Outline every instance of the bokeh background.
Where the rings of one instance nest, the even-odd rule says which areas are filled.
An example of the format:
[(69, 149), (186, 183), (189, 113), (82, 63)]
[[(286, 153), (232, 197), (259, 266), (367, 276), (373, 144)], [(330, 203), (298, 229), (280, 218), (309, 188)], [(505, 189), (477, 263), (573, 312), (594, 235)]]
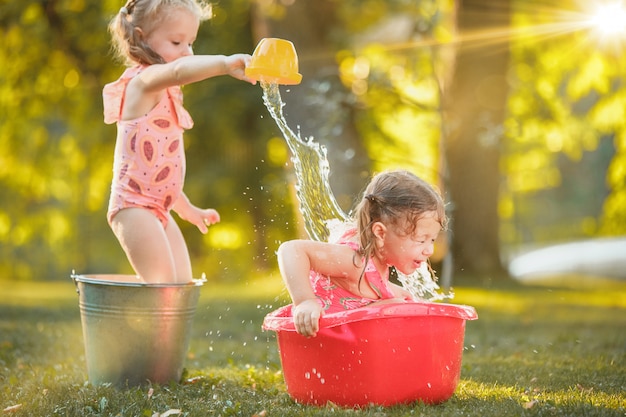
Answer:
[[(451, 276), (469, 274), (488, 279), (506, 278), (510, 261), (525, 251), (564, 242), (619, 238), (626, 236), (626, 69), (624, 20), (610, 20), (624, 12), (611, 2), (572, 0), (525, 1), (521, 0), (229, 0), (213, 3), (214, 18), (201, 26), (195, 54), (251, 53), (260, 38), (277, 37), (292, 40), (297, 50), (304, 82), (297, 86), (281, 87), (285, 115), (291, 127), (328, 148), (334, 196), (347, 213), (371, 174), (384, 169), (407, 168), (440, 187), (447, 200), (452, 229), (438, 245), (435, 260)], [(128, 273), (132, 271), (105, 220), (116, 127), (103, 124), (101, 87), (118, 78), (124, 68), (112, 57), (106, 25), (124, 3), (114, 0), (0, 0), (0, 280), (66, 280), (71, 273)], [(203, 236), (191, 225), (180, 223), (189, 246), (196, 277), (204, 272), (210, 280), (237, 280), (276, 269), (275, 250), (286, 239), (305, 236), (293, 190), (294, 177), (288, 148), (262, 102), (262, 89), (224, 76), (184, 87), (185, 103), (196, 124), (186, 135), (188, 166), (185, 192), (196, 205), (217, 208), (223, 220)], [(598, 15), (599, 7), (608, 7), (609, 13)]]

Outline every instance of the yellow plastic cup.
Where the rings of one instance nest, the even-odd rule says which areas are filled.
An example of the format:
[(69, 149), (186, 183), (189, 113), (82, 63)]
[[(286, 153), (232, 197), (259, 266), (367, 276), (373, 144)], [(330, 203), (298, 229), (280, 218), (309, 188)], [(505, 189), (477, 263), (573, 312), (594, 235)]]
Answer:
[(285, 85), (295, 85), (301, 83), (302, 75), (298, 73), (298, 58), (293, 43), (287, 40), (276, 38), (263, 38), (258, 44), (253, 53), (250, 65), (246, 68), (245, 72), (246, 76), (257, 81), (262, 81)]

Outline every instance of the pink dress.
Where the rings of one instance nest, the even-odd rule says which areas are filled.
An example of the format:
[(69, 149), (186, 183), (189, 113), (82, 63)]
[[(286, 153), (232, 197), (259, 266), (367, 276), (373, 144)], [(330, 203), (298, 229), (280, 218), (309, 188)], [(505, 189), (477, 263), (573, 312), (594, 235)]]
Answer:
[[(310, 280), (312, 286), (315, 294), (322, 305), (326, 314), (359, 308), (381, 300), (395, 298), (395, 294), (391, 291), (388, 280), (384, 279), (377, 270), (371, 258), (367, 262), (362, 280), (360, 285), (364, 286), (369, 284), (379, 297), (374, 299), (355, 294), (333, 283), (331, 279), (314, 271), (311, 271)], [(347, 245), (356, 251), (359, 245), (355, 242), (346, 241), (345, 238), (355, 233), (352, 231), (346, 234), (339, 243)]]
[(125, 71), (117, 81), (108, 84), (103, 88), (104, 120), (106, 124), (117, 123), (118, 131), (114, 158), (113, 177), (107, 217), (110, 224), (115, 215), (124, 208), (135, 207), (145, 208), (153, 212), (165, 227), (169, 218), (169, 212), (182, 192), (186, 166), (183, 142), (183, 130), (193, 127), (193, 121), (182, 105), (182, 92), (179, 86), (168, 88), (161, 101), (149, 112), (143, 116), (132, 120), (121, 120), (126, 88), (129, 81), (143, 70), (145, 66), (136, 66)]

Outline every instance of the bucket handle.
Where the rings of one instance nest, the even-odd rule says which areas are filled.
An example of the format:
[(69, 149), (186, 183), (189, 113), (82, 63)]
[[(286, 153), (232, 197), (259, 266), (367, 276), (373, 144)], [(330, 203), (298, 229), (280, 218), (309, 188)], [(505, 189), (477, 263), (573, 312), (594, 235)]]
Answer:
[(72, 280), (73, 281), (76, 288), (76, 292), (79, 296), (80, 295), (80, 291), (78, 286), (77, 277), (75, 270), (73, 269), (70, 276)]

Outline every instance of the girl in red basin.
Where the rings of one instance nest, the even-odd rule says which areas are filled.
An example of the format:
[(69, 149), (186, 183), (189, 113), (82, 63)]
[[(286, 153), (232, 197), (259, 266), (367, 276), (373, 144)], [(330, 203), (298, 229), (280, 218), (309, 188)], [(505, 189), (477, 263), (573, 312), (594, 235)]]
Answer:
[(384, 172), (376, 175), (365, 189), (364, 194), (355, 211), (356, 228), (348, 231), (337, 244), (307, 240), (296, 240), (284, 242), (279, 248), (277, 254), (280, 271), (293, 302), (292, 313), (297, 332), (308, 337), (315, 336), (319, 329), (319, 320), (322, 314), (363, 307), (382, 300), (395, 302), (413, 299), (409, 292), (389, 281), (389, 270), (391, 266), (408, 275), (412, 273), (433, 254), (434, 243), (439, 233), (447, 224), (443, 199), (432, 186), (408, 171), (399, 170)]
[(255, 84), (243, 73), (251, 57), (245, 54), (224, 55), (194, 55), (192, 46), (196, 38), (200, 22), (209, 17), (209, 8), (198, 0), (129, 0), (112, 20), (109, 26), (115, 50), (129, 67), (118, 80), (105, 86), (103, 91), (105, 123), (118, 123), (111, 191), (108, 212), (108, 221), (137, 275), (146, 282), (157, 283), (189, 282), (193, 279), (188, 251), (182, 233), (170, 213), (172, 209), (183, 219), (197, 226), (205, 234), (208, 226), (221, 220), (215, 209), (201, 209), (192, 204), (183, 191), (185, 163), (183, 131), (193, 126), (193, 121), (182, 105), (182, 94), (180, 86), (220, 75), (226, 75)]

